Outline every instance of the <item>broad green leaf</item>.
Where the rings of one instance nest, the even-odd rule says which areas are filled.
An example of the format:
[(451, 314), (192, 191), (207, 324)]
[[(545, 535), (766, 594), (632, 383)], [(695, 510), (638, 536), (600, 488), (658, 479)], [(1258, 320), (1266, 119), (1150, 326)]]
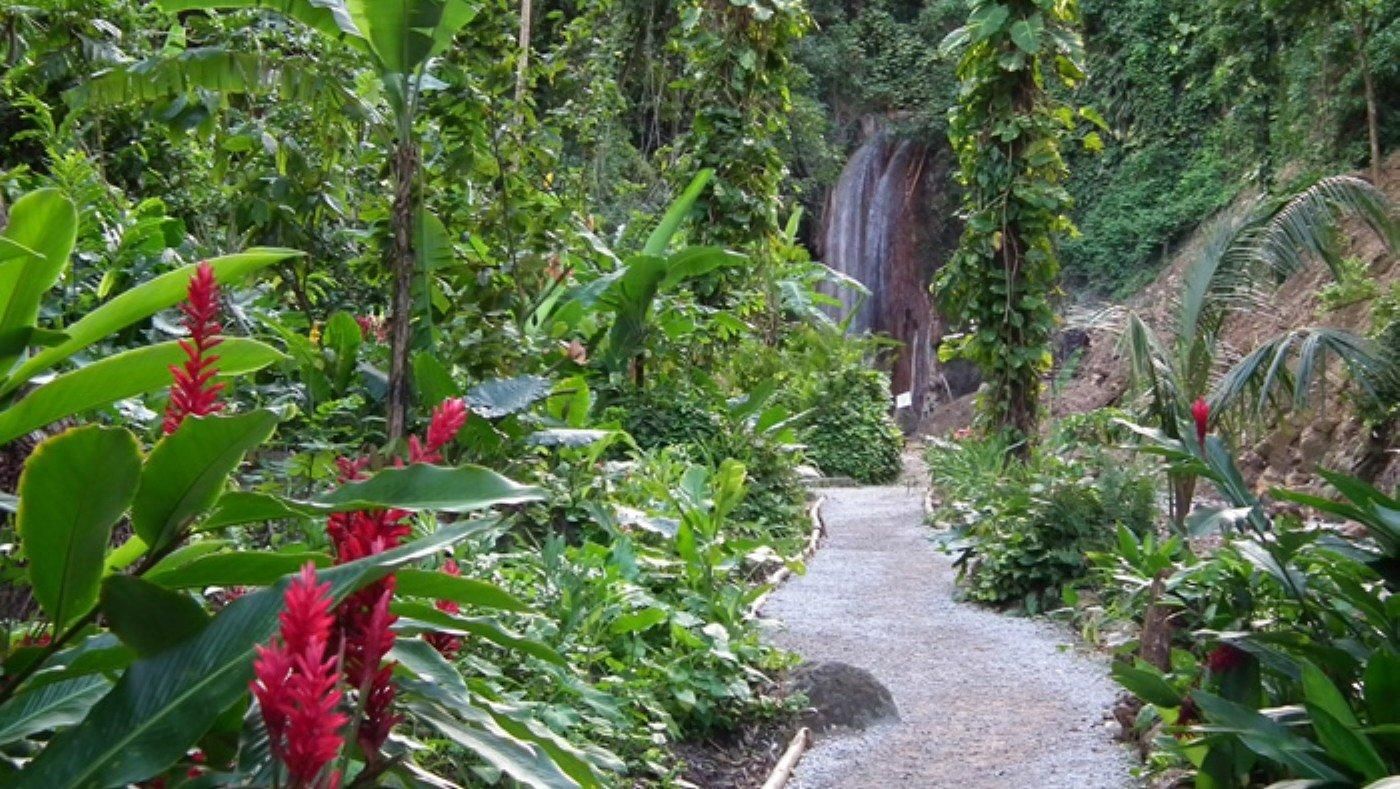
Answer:
[(543, 499), (543, 492), (538, 488), (521, 485), (491, 470), (477, 466), (450, 468), (424, 464), (415, 464), (402, 468), (386, 469), (365, 480), (344, 485), (332, 492), (318, 498), (315, 503), (333, 507), (337, 510), (358, 510), (390, 507), (409, 510), (425, 510), (460, 513), (507, 504), (516, 504)]
[(293, 552), (283, 553), (260, 551), (238, 551), (201, 556), (184, 564), (166, 569), (154, 569), (144, 577), (155, 584), (168, 589), (218, 587), (264, 586), (295, 572), (309, 561), (320, 567), (332, 566), (332, 559), (328, 554), (317, 552)]
[(350, 386), (357, 368), (359, 350), (363, 342), (362, 331), (355, 318), (345, 311), (336, 311), (327, 322), (322, 337), (322, 347), (334, 354), (330, 371), (330, 376), (337, 391), (346, 391)]
[(34, 734), (57, 729), (77, 723), (86, 715), (90, 707), (109, 690), (111, 683), (105, 676), (97, 675), (77, 678), (30, 689), (13, 697), (0, 707), (0, 744), (6, 744)]
[(280, 520), (296, 520), (320, 517), (330, 512), (330, 508), (319, 508), (308, 503), (285, 499), (272, 494), (243, 491), (229, 491), (219, 498), (212, 513), (201, 523), (201, 530), (213, 531), (231, 526)]
[(487, 381), (471, 388), (466, 395), (467, 403), (472, 412), (488, 419), (496, 419), (524, 411), (540, 400), (548, 396), (552, 387), (550, 380), (544, 377), (527, 375), (513, 378)]
[(256, 8), (265, 8), (279, 12), (333, 39), (341, 41), (356, 50), (369, 53), (367, 44), (340, 2), (327, 2), (316, 0), (159, 0), (160, 8), (169, 13), (192, 10), (208, 10)]
[(209, 623), (209, 617), (198, 603), (186, 594), (165, 589), (141, 578), (124, 575), (112, 575), (103, 580), (101, 596), (101, 609), (111, 630), (142, 657), (156, 654), (198, 634)]
[(521, 612), (532, 610), (529, 606), (495, 584), (476, 579), (451, 575), (441, 572), (413, 569), (406, 569), (396, 575), (396, 591), (403, 595), (453, 601), (465, 605)]
[(1135, 667), (1120, 662), (1113, 665), (1111, 673), (1115, 681), (1144, 701), (1160, 707), (1171, 708), (1181, 706), (1183, 696), (1165, 680), (1156, 669), (1144, 664)]
[(1263, 757), (1284, 765), (1301, 777), (1321, 779), (1346, 783), (1347, 777), (1324, 761), (1321, 750), (1311, 742), (1293, 733), (1286, 727), (1255, 710), (1198, 689), (1191, 695), (1215, 729), (1233, 732), (1246, 747)]
[(368, 40), (384, 71), (402, 75), (413, 73), (430, 57), (444, 49), (450, 42), (453, 35), (475, 15), (475, 7), (462, 0), (345, 0), (344, 4), (357, 28)]
[(580, 786), (577, 782), (562, 771), (558, 765), (537, 746), (523, 742), (502, 730), (495, 731), (467, 725), (457, 720), (442, 706), (425, 702), (418, 702), (408, 705), (413, 717), (426, 723), (450, 741), (467, 750), (521, 784), (536, 789), (555, 789)]
[(744, 256), (718, 247), (690, 246), (679, 251), (667, 259), (666, 272), (659, 286), (659, 290), (667, 290), (686, 280), (700, 276), (722, 267), (733, 265), (747, 260)]
[(20, 503), (16, 526), (29, 563), (28, 574), (37, 601), (59, 630), (90, 610), (96, 602), (105, 553), (113, 525), (121, 518), (132, 498), (140, 472), (141, 456), (135, 437), (125, 429), (88, 426), (67, 431), (41, 443), (27, 461), (19, 483)]
[(1000, 31), (1009, 17), (1010, 9), (1006, 6), (999, 3), (986, 3), (971, 14), (969, 18), (969, 24), (973, 43), (984, 41)]
[(1028, 55), (1036, 55), (1040, 50), (1040, 44), (1036, 30), (1030, 21), (1023, 19), (1013, 23), (1010, 29), (1010, 35), (1016, 46)]
[(172, 551), (154, 565), (145, 577), (149, 578), (151, 573), (169, 571), (185, 565), (201, 557), (220, 551), (233, 545), (232, 541), (224, 539), (204, 539), (187, 543)]
[(665, 609), (654, 607), (649, 607), (638, 611), (625, 614), (614, 620), (608, 630), (614, 634), (625, 634), (643, 631), (665, 622), (669, 615)]
[(259, 410), (244, 414), (186, 419), (175, 432), (162, 438), (152, 450), (144, 465), (139, 488), (132, 506), (132, 525), (137, 535), (153, 550), (163, 549), (195, 518), (204, 513), (222, 493), (228, 478), (249, 451), (259, 446), (270, 437), (278, 422), (278, 416), (271, 411)]
[(474, 636), (490, 641), (506, 649), (520, 652), (560, 666), (568, 666), (567, 660), (556, 651), (542, 642), (515, 634), (490, 617), (469, 617), (451, 614), (438, 610), (431, 604), (409, 601), (398, 601), (392, 604), (391, 609), (395, 614), (418, 623), (404, 622), (404, 629), (411, 632), (416, 629), (422, 632), (443, 632), (455, 635)]
[[(15, 201), (9, 212), (9, 222), (2, 235), (15, 245), (31, 250), (42, 257), (25, 257), (0, 267), (0, 336), (35, 324), (43, 297), (56, 282), (66, 266), (77, 237), (78, 215), (73, 203), (57, 189), (43, 189), (26, 194)], [(20, 350), (12, 349), (0, 359), (0, 373), (8, 372), (19, 355)]]
[(415, 354), (412, 361), (414, 386), (420, 403), (440, 403), (449, 398), (461, 396), (461, 391), (447, 367), (433, 354), (425, 351)]
[[(66, 329), (68, 340), (38, 353), (20, 366), (13, 376), (0, 385), (0, 396), (13, 392), (31, 378), (88, 346), (136, 322), (177, 304), (186, 298), (188, 283), (197, 266), (190, 265), (167, 273), (123, 293), (89, 313)], [(234, 283), (265, 267), (303, 255), (293, 250), (270, 248), (256, 248), (243, 253), (210, 259), (217, 281), (221, 284)], [(219, 355), (224, 356), (228, 348), (221, 346)]]
[(1368, 661), (1363, 677), (1364, 695), (1370, 723), (1374, 725), (1385, 725), (1400, 724), (1400, 655), (1382, 648), (1374, 652)]
[[(135, 653), (110, 632), (102, 632), (79, 640), (75, 645), (61, 650), (44, 660), (42, 668), (27, 681), (24, 687), (25, 691), (81, 677), (102, 673), (112, 676), (129, 666), (136, 658)], [(7, 662), (6, 671), (17, 670), (24, 667)]]
[(1302, 659), (1301, 664), (1303, 691), (1306, 701), (1310, 704), (1325, 710), (1335, 719), (1345, 725), (1352, 728), (1358, 727), (1359, 723), (1345, 698), (1323, 671), (1309, 661)]
[(1322, 707), (1307, 701), (1306, 707), (1318, 737), (1330, 756), (1361, 774), (1369, 781), (1385, 777), (1388, 772), (1382, 759), (1368, 739)]
[[(418, 678), (406, 684), (409, 692), (441, 705), (441, 709), (451, 711), (465, 722), (489, 731), (494, 731), (528, 743), (543, 750), (558, 767), (583, 786), (599, 786), (596, 773), (589, 762), (589, 757), (530, 717), (529, 713), (470, 693), (465, 680), (457, 669), (425, 641), (415, 638), (399, 638), (389, 656)], [(604, 751), (592, 754), (592, 758), (613, 771), (620, 772), (626, 767), (611, 754)]]
[[(80, 724), (56, 736), (39, 756), (17, 778), (13, 785), (30, 789), (49, 789), (61, 786), (116, 786), (150, 777), (178, 761), (226, 709), (244, 695), (252, 677), (253, 649), (274, 634), (288, 578), (274, 586), (242, 597), (223, 609), (197, 637), (133, 664)], [(413, 543), (319, 573), (318, 580), (331, 583), (331, 596), (336, 601), (408, 563), (433, 556), (461, 540), (494, 527), (492, 520), (454, 524)]]
[(706, 169), (699, 172), (676, 201), (670, 206), (657, 226), (649, 237), (642, 251), (645, 255), (658, 256), (664, 254), (673, 237), (690, 213), (699, 197), (714, 175), (714, 170)]
[(111, 550), (104, 559), (104, 575), (122, 571), (146, 554), (148, 547), (139, 537), (133, 534), (126, 539), (121, 545)]
[[(23, 261), (33, 257), (43, 259), (43, 255), (28, 247), (0, 234), (0, 264), (16, 260)], [(17, 265), (23, 265), (22, 261)]]
[[(170, 366), (181, 364), (186, 355), (175, 340), (125, 351), (60, 375), (26, 395), (14, 405), (0, 413), (0, 442), (5, 442), (66, 417), (167, 387), (171, 384)], [(218, 348), (220, 372), (226, 376), (239, 375), (261, 369), (284, 357), (278, 351), (258, 341), (241, 338), (226, 338)]]

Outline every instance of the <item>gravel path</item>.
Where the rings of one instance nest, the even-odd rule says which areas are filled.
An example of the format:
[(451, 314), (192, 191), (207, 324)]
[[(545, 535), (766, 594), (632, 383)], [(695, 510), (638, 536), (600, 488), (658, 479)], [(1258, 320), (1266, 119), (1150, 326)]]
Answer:
[(856, 788), (915, 787), (1059, 787), (1085, 789), (1132, 786), (1129, 752), (1111, 741), (1102, 720), (1117, 693), (1102, 661), (1074, 653), (1071, 633), (1051, 623), (1012, 617), (953, 601), (954, 575), (949, 559), (930, 544), (922, 519), (921, 490), (912, 486), (829, 489), (823, 511), (829, 537), (802, 575), (779, 589), (763, 609), (774, 642), (812, 661), (841, 661), (870, 670), (891, 691), (902, 720), (862, 732), (820, 735), (800, 764), (791, 786)]

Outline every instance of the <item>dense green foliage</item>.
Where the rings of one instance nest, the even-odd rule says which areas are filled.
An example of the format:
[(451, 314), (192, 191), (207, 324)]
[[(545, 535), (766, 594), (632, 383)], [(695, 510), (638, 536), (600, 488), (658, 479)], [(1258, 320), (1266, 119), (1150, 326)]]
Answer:
[(933, 516), (934, 526), (950, 530), (948, 548), (956, 553), (965, 593), (969, 599), (996, 605), (1016, 605), (1034, 613), (1057, 607), (1063, 591), (1090, 571), (1086, 553), (1110, 547), (1120, 526), (1134, 533), (1151, 533), (1157, 517), (1154, 480), (1140, 467), (1124, 462), (1121, 456), (1099, 449), (1105, 415), (1065, 424), (1053, 442), (1034, 455), (1028, 465), (1013, 461), (1004, 441), (997, 439), (934, 443), (925, 454), (940, 504)]
[(824, 378), (814, 394), (809, 410), (803, 420), (806, 427), (802, 434), (811, 459), (827, 475), (848, 477), (862, 483), (887, 483), (897, 478), (901, 470), (902, 435), (890, 416), (888, 376), (869, 369), (836, 370)]
[[(1359, 46), (1365, 46), (1379, 97), (1394, 96), (1400, 87), (1397, 52), (1400, 41), (1400, 9), (1389, 3), (1295, 3), (1284, 0), (1213, 0), (1209, 2), (1160, 2), (1156, 0), (1084, 0), (1083, 9), (1089, 79), (1077, 100), (1100, 111), (1115, 132), (1101, 153), (1070, 156), (1076, 222), (1082, 234), (1064, 246), (1066, 273), (1074, 284), (1095, 291), (1120, 294), (1146, 282), (1184, 234), (1247, 188), (1292, 187), (1299, 177), (1367, 164), (1365, 95)], [(1387, 149), (1400, 137), (1400, 125), (1390, 101), (1380, 109), (1380, 133)], [(1356, 20), (1352, 11), (1369, 5), (1365, 20)], [(1368, 32), (1358, 39), (1356, 21)]]
[(1062, 184), (1068, 173), (1060, 154), (1061, 142), (1074, 127), (1074, 112), (1051, 99), (1046, 84), (1075, 85), (1082, 77), (1076, 5), (1072, 0), (1000, 2), (975, 2), (967, 24), (948, 36), (942, 49), (961, 53), (957, 73), (961, 88), (950, 118), (949, 137), (958, 160), (957, 180), (963, 191), (964, 232), (957, 251), (939, 273), (936, 291), (942, 312), (966, 335), (954, 344), (957, 354), (978, 364), (986, 386), (978, 406), (990, 429), (1003, 432), (1022, 448), (1038, 439), (1041, 379), (1051, 366), (1050, 340), (1055, 320), (1052, 299), (1058, 291), (1058, 239), (1073, 229), (1065, 213), (1071, 201)]

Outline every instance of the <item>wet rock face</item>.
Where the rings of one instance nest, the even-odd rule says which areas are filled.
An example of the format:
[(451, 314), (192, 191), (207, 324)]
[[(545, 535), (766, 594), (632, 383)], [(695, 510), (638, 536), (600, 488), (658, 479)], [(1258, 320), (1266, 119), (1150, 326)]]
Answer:
[(803, 724), (818, 732), (840, 727), (862, 730), (877, 723), (899, 720), (899, 714), (889, 690), (867, 670), (842, 662), (806, 663), (794, 670), (789, 681), (790, 691), (806, 695), (809, 709), (802, 716)]
[(932, 147), (879, 130), (882, 124), (872, 118), (870, 135), (848, 160), (841, 177), (828, 196), (817, 241), (819, 256), (828, 266), (863, 284), (869, 291), (868, 298), (849, 288), (826, 286), (827, 293), (842, 301), (841, 315), (852, 312), (852, 331), (888, 335), (902, 344), (890, 354), (892, 394), (910, 393), (913, 417), (921, 416), (939, 367), (936, 348), (944, 330), (928, 289), (936, 270), (956, 246), (958, 230), (953, 219), (955, 209), (944, 188), (953, 162), (947, 147)]

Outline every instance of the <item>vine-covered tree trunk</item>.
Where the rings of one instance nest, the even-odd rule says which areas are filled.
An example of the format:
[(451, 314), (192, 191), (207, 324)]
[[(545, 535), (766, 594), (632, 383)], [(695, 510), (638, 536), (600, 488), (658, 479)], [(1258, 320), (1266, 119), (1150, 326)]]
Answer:
[[(963, 185), (966, 226), (958, 251), (940, 273), (937, 289), (946, 316), (966, 330), (957, 353), (979, 364), (989, 389), (978, 403), (986, 426), (1007, 435), (1019, 457), (1026, 458), (1038, 434), (1042, 380), (1050, 365), (1050, 340), (1055, 320), (1052, 304), (1058, 278), (1057, 237), (1073, 228), (1066, 215), (1070, 200), (1062, 184), (1068, 175), (1058, 146), (1074, 125), (1074, 114), (1051, 98), (1045, 85), (1053, 78), (1071, 86), (1083, 76), (1077, 61), (1082, 55), (1074, 27), (1078, 20), (1072, 4), (1021, 0), (976, 0), (966, 25), (950, 35), (943, 48), (964, 50), (958, 66), (960, 97), (948, 130), (959, 164), (958, 181)], [(1086, 119), (1103, 124), (1093, 113), (1082, 113)]]
[(417, 263), (413, 242), (414, 215), (417, 204), (414, 191), (420, 160), (420, 154), (416, 141), (406, 135), (396, 146), (393, 159), (394, 193), (391, 218), (393, 241), (390, 263), (393, 281), (392, 308), (390, 332), (390, 365), (387, 401), (387, 435), (390, 442), (402, 439), (406, 432), (407, 413), (411, 396), (409, 375), (412, 334), (412, 286)]

